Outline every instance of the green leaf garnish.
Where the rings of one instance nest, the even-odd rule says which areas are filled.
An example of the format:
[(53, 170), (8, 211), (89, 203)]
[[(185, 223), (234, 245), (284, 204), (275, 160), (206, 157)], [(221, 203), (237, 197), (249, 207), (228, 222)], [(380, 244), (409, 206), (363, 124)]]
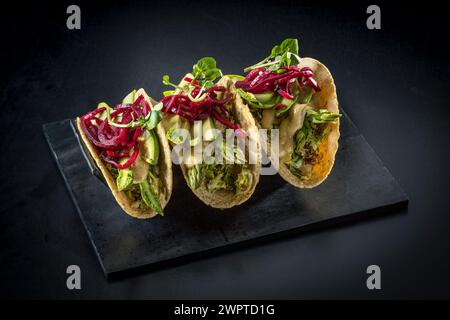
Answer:
[(222, 71), (217, 67), (217, 63), (215, 59), (211, 57), (205, 57), (197, 61), (197, 63), (193, 65), (192, 73), (194, 77), (194, 80), (198, 80), (199, 84), (207, 89), (211, 88), (214, 84), (213, 81), (218, 78), (222, 76)]
[(292, 39), (288, 38), (283, 41), (280, 45), (277, 45), (272, 49), (270, 57), (275, 57), (281, 55), (282, 55), (287, 52), (290, 52), (294, 54), (298, 55), (299, 50), (298, 41), (297, 39)]
[(217, 64), (215, 59), (211, 57), (205, 57), (201, 59), (193, 66), (193, 71), (192, 73), (195, 79), (199, 80), (200, 82), (201, 80), (208, 81), (213, 81), (217, 78), (222, 76), (222, 72), (218, 67), (217, 69)]
[[(222, 76), (222, 72), (217, 66), (216, 60), (211, 57), (205, 57), (197, 61), (197, 63), (193, 65), (192, 76), (193, 80), (188, 83), (182, 87), (180, 85), (176, 85), (170, 82), (170, 78), (168, 75), (164, 75), (162, 79), (163, 84), (173, 86), (176, 90), (171, 90), (163, 92), (164, 96), (173, 95), (177, 89), (179, 90), (187, 95), (191, 101), (198, 102), (203, 100), (206, 96), (203, 92), (214, 86), (214, 80)], [(202, 88), (198, 95), (194, 98), (190, 93), (197, 87), (192, 84), (197, 82)], [(188, 76), (191, 78), (191, 75)]]
[(167, 90), (163, 92), (163, 94), (165, 97), (168, 96), (173, 95), (175, 92), (175, 90)]
[(170, 82), (170, 78), (169, 75), (163, 75), (162, 79), (162, 83), (166, 85), (168, 85), (174, 87), (175, 89), (179, 89), (180, 88), (176, 85)]
[(262, 67), (267, 67), (268, 70), (272, 71), (276, 71), (284, 66), (289, 66), (300, 62), (300, 57), (298, 56), (299, 48), (297, 39), (291, 39), (287, 38), (280, 45), (276, 45), (272, 50), (270, 55), (263, 60), (256, 64), (251, 66), (244, 69), (244, 72), (249, 72), (250, 70)]

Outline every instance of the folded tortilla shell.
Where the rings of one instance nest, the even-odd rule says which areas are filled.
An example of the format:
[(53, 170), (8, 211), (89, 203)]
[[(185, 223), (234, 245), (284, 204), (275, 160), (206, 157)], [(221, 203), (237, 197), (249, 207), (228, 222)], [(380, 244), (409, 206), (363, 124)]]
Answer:
[[(338, 149), (339, 131), (339, 118), (335, 124), (328, 124), (329, 132), (318, 148), (319, 159), (318, 163), (313, 165), (311, 178), (307, 180), (303, 180), (299, 177), (293, 174), (285, 164), (280, 159), (279, 164), (279, 173), (284, 180), (293, 185), (299, 188), (312, 188), (322, 183), (327, 177), (331, 171), (334, 163), (336, 153)], [(325, 65), (314, 59), (310, 58), (302, 58), (299, 68), (308, 67), (314, 71), (314, 78), (320, 86), (321, 91), (315, 93), (312, 98), (308, 106), (318, 109), (326, 109), (332, 112), (338, 113), (339, 111), (336, 89), (332, 75)], [(302, 108), (302, 105), (296, 105), (291, 108)]]
[[(107, 168), (99, 156), (96, 148), (89, 140), (80, 126), (80, 118), (77, 118), (77, 126), (79, 134), (99, 169), (103, 175), (107, 184), (116, 200), (123, 210), (129, 215), (135, 218), (144, 219), (155, 217), (158, 213), (151, 208), (143, 209), (132, 207), (132, 203), (124, 191), (119, 191), (116, 184), (116, 180), (111, 175)], [(163, 186), (163, 191), (159, 194), (159, 198), (162, 208), (166, 207), (171, 195), (173, 186), (172, 183), (172, 169), (171, 154), (169, 146), (163, 126), (159, 123), (155, 129), (154, 129), (159, 141), (160, 147), (159, 163), (158, 164), (160, 168), (160, 178)], [(137, 96), (143, 94), (148, 103), (152, 106), (157, 103), (147, 95), (143, 89), (139, 89), (136, 93)]]
[[(257, 151), (255, 164), (249, 164), (249, 168), (252, 175), (251, 184), (245, 191), (237, 190), (235, 193), (230, 191), (220, 190), (213, 192), (209, 192), (203, 182), (196, 190), (192, 189), (193, 193), (206, 204), (212, 207), (223, 209), (232, 207), (241, 204), (249, 199), (253, 193), (259, 180), (261, 168), (261, 153)], [(259, 136), (255, 122), (246, 104), (244, 104), (240, 96), (236, 94), (236, 90), (231, 79), (225, 76), (217, 84), (224, 87), (236, 97), (232, 105), (232, 112), (236, 117), (238, 123), (240, 124), (241, 128), (247, 132), (253, 132), (249, 138), (255, 140), (258, 151), (260, 148)], [(181, 168), (186, 181), (188, 185), (187, 166), (182, 164), (181, 163)]]

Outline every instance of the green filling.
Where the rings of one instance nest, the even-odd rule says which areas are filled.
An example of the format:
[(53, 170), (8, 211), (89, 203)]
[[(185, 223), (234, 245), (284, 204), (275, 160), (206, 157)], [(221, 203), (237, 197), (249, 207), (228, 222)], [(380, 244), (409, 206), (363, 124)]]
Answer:
[[(133, 182), (133, 166), (125, 169), (117, 169), (109, 164), (108, 167), (109, 171), (116, 180), (116, 184), (119, 191), (124, 191), (131, 200), (139, 203), (139, 207), (143, 209), (150, 208), (163, 215), (162, 208), (158, 196), (162, 190), (162, 184), (159, 175), (158, 161), (160, 152), (158, 139), (152, 129), (150, 130), (141, 145), (141, 155), (148, 166), (147, 178), (143, 181), (137, 182)], [(128, 159), (124, 159), (120, 162), (123, 164)]]
[(131, 168), (119, 170), (119, 174), (117, 180), (117, 182), (122, 172), (127, 171), (131, 172), (130, 175), (131, 181), (125, 188), (120, 190), (125, 192), (132, 202), (139, 202), (139, 208), (143, 209), (150, 208), (163, 215), (163, 211), (159, 199), (159, 195), (162, 190), (162, 183), (159, 177), (159, 168), (155, 165), (149, 165), (149, 169), (148, 174), (146, 180), (136, 183), (133, 182), (133, 176)]
[(119, 191), (122, 191), (126, 189), (133, 181), (133, 177), (132, 170), (129, 168), (125, 168), (127, 169), (123, 169), (117, 170), (120, 172), (119, 173), (116, 179), (116, 183)]
[(292, 94), (294, 98), (291, 100), (283, 97), (276, 93), (269, 92), (258, 94), (254, 94), (238, 89), (237, 92), (241, 97), (241, 98), (247, 102), (250, 107), (250, 111), (258, 124), (261, 124), (263, 117), (263, 113), (264, 109), (269, 109), (274, 108), (283, 103), (284, 107), (276, 111), (272, 126), (274, 128), (278, 128), (282, 120), (288, 116), (288, 112), (296, 103), (303, 104), (308, 104), (311, 100), (315, 92), (311, 86), (308, 85), (301, 88), (296, 81), (291, 88)]
[(158, 213), (164, 216), (163, 212), (158, 196), (158, 195), (153, 188), (153, 186), (147, 181), (143, 181), (139, 183), (141, 197), (143, 201), (148, 207), (152, 208)]
[(297, 131), (293, 138), (294, 140), (294, 148), (289, 160), (285, 162), (291, 172), (302, 179), (306, 180), (310, 178), (313, 165), (314, 165), (318, 155), (318, 146), (323, 139), (328, 135), (328, 123), (336, 123), (340, 115), (340, 114), (327, 111), (326, 109), (314, 110), (307, 110), (302, 128)]
[[(159, 177), (160, 173), (159, 166), (160, 147), (157, 135), (153, 130), (162, 119), (162, 114), (160, 111), (163, 104), (159, 103), (152, 107), (152, 111), (147, 116), (136, 119), (125, 125), (114, 123), (110, 118), (110, 114), (113, 109), (103, 102), (98, 105), (98, 108), (106, 107), (106, 111), (96, 116), (103, 120), (107, 119), (111, 125), (126, 127), (132, 127), (139, 126), (144, 130), (138, 139), (139, 143), (140, 153), (134, 164), (126, 169), (118, 169), (109, 163), (104, 162), (105, 165), (112, 177), (116, 180), (116, 184), (119, 191), (123, 191), (131, 201), (133, 206), (137, 206), (142, 209), (150, 208), (163, 215), (162, 208), (159, 199), (159, 195), (162, 191), (163, 187)], [(123, 104), (131, 104), (136, 100), (137, 91), (133, 89), (122, 101)], [(124, 164), (129, 158), (122, 158), (119, 163)]]
[(235, 163), (231, 164), (227, 164), (226, 161), (234, 162), (238, 161), (245, 162), (245, 156), (239, 148), (227, 148), (225, 142), (222, 144), (222, 151), (224, 156), (222, 164), (217, 163), (196, 165), (188, 169), (188, 181), (191, 188), (196, 190), (203, 182), (209, 192), (214, 192), (220, 190), (224, 190), (232, 192), (236, 192), (238, 190), (246, 190), (250, 185), (252, 176), (248, 165)]
[[(269, 109), (274, 107), (279, 104), (280, 100), (281, 100), (281, 96), (277, 94), (273, 94), (270, 99), (266, 99), (266, 94), (260, 94), (256, 95), (249, 92), (245, 92), (245, 91), (239, 88), (237, 92), (241, 98), (247, 102), (250, 106), (254, 108), (265, 109)], [(259, 96), (260, 100), (257, 100)]]
[(194, 190), (204, 183), (208, 191), (212, 193), (221, 190), (233, 192), (240, 190), (244, 190), (248, 189), (251, 183), (252, 175), (248, 165), (226, 164), (200, 164), (189, 168), (187, 173), (189, 186)]

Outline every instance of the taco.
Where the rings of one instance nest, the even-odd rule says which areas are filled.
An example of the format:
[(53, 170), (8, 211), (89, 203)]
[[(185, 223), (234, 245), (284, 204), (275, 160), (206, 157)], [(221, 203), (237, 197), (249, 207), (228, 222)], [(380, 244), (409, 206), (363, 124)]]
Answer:
[(145, 93), (143, 89), (133, 91), (125, 97), (122, 103), (112, 108), (105, 103), (100, 103), (96, 109), (77, 119), (77, 127), (81, 138), (102, 174), (115, 199), (125, 212), (131, 216), (140, 219), (152, 218), (157, 215), (163, 215), (163, 210), (170, 198), (172, 190), (172, 166), (169, 145), (166, 138), (164, 129), (160, 123), (162, 116), (159, 105)]
[(235, 84), (238, 94), (249, 106), (259, 128), (268, 129), (279, 129), (279, 150), (278, 155), (272, 154), (270, 138), (262, 147), (270, 156), (272, 163), (276, 163), (279, 168), (279, 173), (284, 180), (299, 188), (312, 188), (323, 182), (331, 171), (338, 147), (339, 131), (339, 112), (335, 84), (330, 72), (323, 64), (313, 58), (299, 58), (298, 53), (298, 43), (296, 39), (287, 39), (280, 44), (274, 47), (270, 55), (262, 61), (244, 70), (248, 73), (245, 78), (240, 79)]
[[(164, 115), (162, 123), (166, 130), (168, 139), (178, 156), (182, 172), (188, 185), (196, 196), (206, 204), (212, 207), (221, 209), (228, 208), (241, 204), (251, 197), (259, 180), (261, 165), (259, 137), (254, 120), (247, 107), (236, 93), (233, 83), (229, 77), (223, 77), (215, 84), (214, 80), (222, 76), (221, 72), (216, 66), (216, 62), (211, 56), (199, 60), (194, 66), (192, 73), (186, 74), (178, 85), (171, 84), (168, 76), (163, 76), (163, 83), (174, 87), (174, 90), (164, 92), (165, 97), (161, 101)], [(203, 151), (195, 153), (198, 149)]]

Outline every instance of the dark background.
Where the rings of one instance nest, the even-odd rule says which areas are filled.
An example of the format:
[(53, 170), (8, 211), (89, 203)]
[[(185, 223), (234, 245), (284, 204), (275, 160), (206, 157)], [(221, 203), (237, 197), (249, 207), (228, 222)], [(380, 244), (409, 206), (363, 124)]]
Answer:
[[(443, 7), (427, 2), (426, 6), (399, 3), (395, 6), (380, 3), (383, 29), (371, 31), (366, 28), (368, 3), (332, 5), (322, 2), (284, 1), (206, 2), (193, 1), (156, 3), (138, 2), (73, 2), (81, 6), (82, 30), (71, 31), (66, 28), (66, 8), (70, 3), (50, 4), (41, 1), (31, 4), (17, 2), (1, 8), (0, 147), (1, 152), (0, 227), (0, 297), (5, 298), (294, 298), (450, 298), (450, 221), (448, 205), (449, 157), (449, 71), (447, 42), (449, 37), (449, 15)], [(301, 56), (312, 56), (324, 62), (331, 70), (337, 85), (339, 101), (410, 197), (409, 208), (397, 213), (291, 237), (109, 282), (105, 278), (80, 220), (42, 134), (42, 124), (83, 114), (101, 101), (116, 102), (133, 88), (143, 87), (155, 98), (161, 98), (163, 73), (178, 79), (198, 58), (208, 55), (214, 56), (225, 73), (239, 73), (243, 67), (258, 61), (277, 43), (287, 37), (299, 37)], [(366, 266), (376, 264), (382, 268), (382, 291), (369, 291), (366, 287)], [(82, 291), (66, 290), (66, 266), (76, 264), (82, 268)]]

